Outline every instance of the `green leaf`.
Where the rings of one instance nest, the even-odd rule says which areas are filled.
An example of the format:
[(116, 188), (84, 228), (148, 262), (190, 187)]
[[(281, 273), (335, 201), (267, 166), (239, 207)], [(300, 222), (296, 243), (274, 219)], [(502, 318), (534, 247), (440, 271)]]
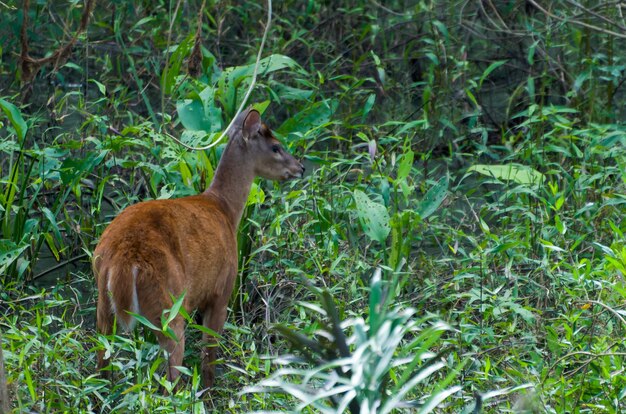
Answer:
[(528, 48), (527, 59), (528, 63), (531, 65), (535, 64), (534, 63), (534, 57), (536, 48), (540, 41), (541, 40), (537, 40)]
[(180, 121), (185, 129), (193, 131), (210, 131), (211, 127), (211, 122), (208, 115), (205, 112), (204, 107), (201, 101), (197, 99), (187, 99), (176, 102), (176, 108)]
[(313, 90), (308, 90), (291, 87), (287, 85), (282, 84), (278, 84), (275, 86), (273, 86), (274, 91), (279, 98), (282, 103), (283, 100), (290, 101), (301, 101), (308, 100), (311, 96), (313, 94)]
[(246, 203), (247, 206), (257, 204), (262, 204), (265, 200), (265, 194), (258, 184), (254, 183), (253, 182), (251, 189), (251, 190)]
[(172, 306), (169, 310), (165, 310), (165, 312), (168, 312), (168, 316), (164, 325), (164, 328), (169, 326), (169, 325), (178, 315), (181, 309), (181, 307), (183, 303), (185, 295), (185, 293), (183, 293), (175, 300)]
[(447, 176), (443, 176), (433, 187), (431, 187), (427, 192), (417, 208), (417, 212), (422, 219), (425, 219), (434, 213), (439, 207), (445, 198), (446, 197), (449, 184), (449, 180)]
[(370, 239), (375, 240), (381, 243), (384, 243), (390, 232), (390, 217), (385, 206), (370, 200), (366, 194), (359, 190), (355, 190), (353, 194), (356, 204), (356, 211), (363, 229)]
[(449, 38), (449, 34), (447, 28), (443, 22), (437, 20), (433, 20), (435, 21), (432, 21), (433, 26), (435, 26), (440, 33), (447, 39)]
[[(229, 68), (223, 71), (218, 81), (219, 95), (219, 99), (223, 107), (227, 114), (232, 116), (236, 112), (237, 98), (243, 97), (243, 93), (238, 95), (237, 90), (253, 75), (255, 64), (249, 65), (241, 66)], [(278, 54), (274, 54), (263, 59), (259, 62), (258, 76), (262, 76), (268, 73), (280, 70), (287, 68), (291, 68), (297, 71), (301, 70), (300, 66), (292, 59), (286, 56)]]
[(8, 118), (16, 132), (18, 136), (19, 140), (23, 140), (26, 134), (28, 128), (26, 123), (22, 117), (20, 110), (14, 105), (8, 102), (3, 99), (0, 99), (0, 107)]
[(481, 107), (480, 106), (477, 101), (475, 97), (469, 88), (465, 88), (465, 91), (468, 98), (474, 105), (477, 108)]
[(24, 378), (26, 382), (32, 401), (36, 401), (37, 399), (37, 395), (35, 391), (35, 387), (32, 378), (30, 371), (31, 367), (30, 366), (26, 366), (23, 370)]
[(59, 251), (55, 244), (54, 239), (50, 233), (44, 233), (43, 235), (46, 242), (50, 250), (54, 257), (57, 262), (60, 261), (60, 256)]
[(209, 328), (202, 325), (194, 324), (190, 324), (189, 327), (193, 329), (196, 329), (203, 333), (215, 338), (223, 338), (220, 334), (213, 330)]
[(369, 316), (370, 332), (374, 335), (378, 330), (381, 319), (381, 310), (384, 301), (383, 286), (383, 282), (381, 279), (381, 269), (377, 267), (372, 278), (370, 290), (370, 298), (369, 302), (370, 310)]
[(208, 123), (208, 127), (207, 131), (212, 132), (217, 132), (222, 130), (222, 125), (223, 121), (222, 116), (222, 109), (216, 106), (215, 97), (216, 90), (212, 87), (207, 87), (199, 94), (204, 110), (204, 114), (206, 118)]
[(162, 73), (161, 80), (161, 85), (165, 93), (169, 95), (173, 92), (176, 82), (177, 77), (180, 73), (180, 69), (183, 63), (185, 58), (189, 53), (193, 45), (195, 34), (191, 33), (178, 45), (172, 54), (169, 59), (169, 64)]
[(397, 177), (396, 182), (398, 182), (407, 178), (410, 172), (413, 165), (414, 159), (414, 152), (410, 149), (402, 155), (402, 158), (399, 164)]
[(4, 274), (5, 270), (14, 262), (18, 259), (25, 250), (30, 246), (26, 243), (19, 245), (16, 244), (11, 241), (4, 239), (0, 239), (0, 274)]
[(94, 168), (101, 163), (108, 151), (106, 150), (96, 152), (91, 152), (87, 157), (82, 159), (66, 158), (60, 166), (60, 177), (63, 184), (73, 186), (84, 175), (88, 173), (92, 173)]
[(222, 130), (222, 110), (216, 106), (215, 99), (215, 89), (211, 87), (207, 87), (198, 94), (194, 94), (189, 98), (182, 100), (176, 102), (176, 107), (179, 118), (186, 130), (193, 131), (197, 131), (216, 132)]
[(270, 100), (266, 100), (264, 101), (255, 103), (251, 105), (252, 108), (258, 111), (261, 115), (265, 112), (267, 108), (270, 104), (271, 103)]
[(338, 105), (338, 101), (334, 99), (327, 99), (313, 104), (297, 114), (293, 117), (286, 120), (276, 131), (279, 135), (286, 135), (292, 133), (304, 133), (329, 122)]
[(95, 83), (98, 88), (98, 89), (102, 95), (106, 96), (106, 86), (100, 82), (94, 79), (90, 79), (89, 81)]
[(507, 181), (513, 181), (519, 184), (526, 185), (541, 185), (545, 180), (545, 176), (541, 173), (530, 167), (514, 163), (503, 165), (486, 165), (480, 164), (472, 166), (468, 169), (468, 172), (475, 172), (502, 180)]
[(483, 82), (489, 75), (492, 72), (499, 67), (503, 65), (508, 62), (507, 60), (503, 60), (501, 61), (496, 61), (490, 64), (488, 68), (484, 71), (479, 81), (479, 88), (482, 86)]
[(368, 97), (364, 105), (362, 116), (362, 121), (364, 121), (368, 113), (370, 112), (374, 105), (376, 98), (376, 94), (372, 93)]
[(181, 175), (182, 180), (184, 185), (191, 187), (193, 184), (193, 177), (191, 171), (189, 167), (185, 161), (180, 161), (179, 164), (179, 168)]
[(140, 324), (145, 326), (155, 331), (161, 331), (161, 329), (157, 327), (149, 321), (146, 317), (142, 316), (142, 315), (127, 311), (128, 315), (129, 314), (137, 320)]

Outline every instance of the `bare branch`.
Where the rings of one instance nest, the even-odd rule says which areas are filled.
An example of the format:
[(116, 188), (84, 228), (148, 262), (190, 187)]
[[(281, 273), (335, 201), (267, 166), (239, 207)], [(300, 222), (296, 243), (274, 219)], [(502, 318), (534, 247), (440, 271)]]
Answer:
[(626, 33), (620, 33), (589, 24), (584, 22), (580, 21), (574, 19), (566, 18), (556, 15), (544, 8), (540, 5), (534, 0), (528, 0), (533, 6), (545, 14), (562, 22), (575, 24), (596, 31), (614, 36), (622, 38), (626, 38)]

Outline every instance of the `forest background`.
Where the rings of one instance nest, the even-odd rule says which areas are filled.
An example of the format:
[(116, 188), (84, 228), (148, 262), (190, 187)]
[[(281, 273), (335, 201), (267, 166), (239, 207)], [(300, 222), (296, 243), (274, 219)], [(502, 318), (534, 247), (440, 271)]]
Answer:
[[(96, 336), (94, 280), (88, 263), (105, 225), (124, 207), (147, 199), (180, 197), (202, 191), (210, 181), (224, 144), (205, 151), (188, 151), (171, 139), (171, 134), (194, 146), (211, 142), (231, 120), (251, 80), (254, 62), (267, 21), (266, 3), (241, 0), (70, 1), (0, 1), (0, 362), (0, 412), (283, 412), (618, 413), (626, 411), (625, 332), (626, 213), (626, 7), (623, 2), (594, 0), (426, 0), (276, 1), (256, 86), (250, 99), (288, 149), (307, 164), (306, 177), (283, 185), (259, 180), (253, 188), (239, 233), (240, 270), (219, 352), (220, 364), (215, 389), (202, 390), (197, 371), (201, 330), (190, 320), (182, 388), (175, 394), (164, 376), (165, 358), (147, 329), (111, 337)], [(95, 350), (104, 349), (114, 355), (112, 382), (94, 375)]]

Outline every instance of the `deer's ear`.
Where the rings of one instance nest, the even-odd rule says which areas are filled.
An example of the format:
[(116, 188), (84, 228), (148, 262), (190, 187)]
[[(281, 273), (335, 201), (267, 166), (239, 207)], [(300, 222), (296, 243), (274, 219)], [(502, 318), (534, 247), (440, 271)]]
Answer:
[(247, 115), (244, 121), (242, 130), (242, 134), (243, 138), (247, 141), (251, 137), (255, 136), (256, 133), (260, 130), (261, 126), (261, 121), (259, 112), (253, 109), (251, 109)]

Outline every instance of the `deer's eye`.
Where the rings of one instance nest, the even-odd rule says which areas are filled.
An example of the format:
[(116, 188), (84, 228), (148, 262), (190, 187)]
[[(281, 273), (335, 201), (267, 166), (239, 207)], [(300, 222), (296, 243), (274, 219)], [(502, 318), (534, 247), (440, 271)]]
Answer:
[(272, 147), (272, 151), (275, 153), (279, 153), (280, 151), (280, 146), (278, 145), (273, 145)]

